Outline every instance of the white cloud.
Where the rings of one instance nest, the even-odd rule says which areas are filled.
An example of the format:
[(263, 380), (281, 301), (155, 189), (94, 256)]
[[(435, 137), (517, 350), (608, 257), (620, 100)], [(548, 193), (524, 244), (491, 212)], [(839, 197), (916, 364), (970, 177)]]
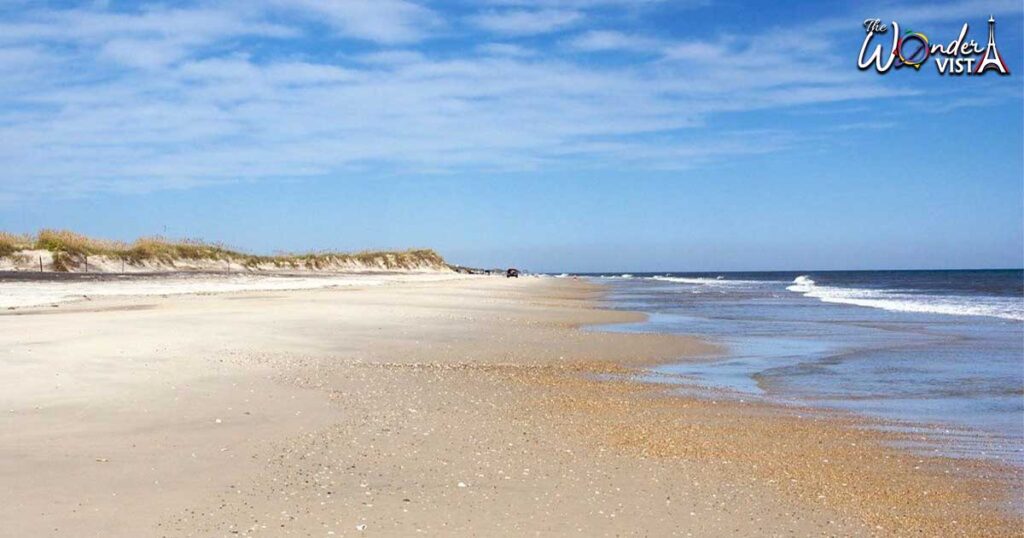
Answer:
[(520, 45), (508, 43), (485, 43), (476, 47), (476, 50), (484, 54), (498, 56), (504, 56), (524, 58), (537, 55), (539, 53), (536, 50)]
[(716, 43), (700, 42), (682, 42), (666, 46), (663, 50), (664, 55), (667, 59), (678, 60), (684, 60), (705, 61), (709, 62), (718, 61), (730, 54), (723, 47)]
[(273, 0), (283, 10), (301, 10), (319, 21), (323, 21), (335, 28), (342, 36), (362, 39), (387, 44), (396, 44), (416, 42), (428, 36), (431, 30), (438, 28), (444, 21), (430, 9), (406, 0)]
[(168, 65), (184, 58), (196, 50), (222, 40), (245, 36), (276, 38), (296, 37), (297, 33), (289, 27), (256, 19), (229, 11), (209, 8), (169, 9), (161, 7), (143, 7), (139, 12), (116, 13), (84, 9), (62, 10), (26, 10), (18, 20), (0, 21), (0, 44), (27, 44), (33, 46), (75, 46), (99, 53), (92, 60), (103, 59), (128, 67), (150, 69)]
[(0, 22), (0, 42), (15, 41), (100, 42), (112, 38), (124, 38), (144, 36), (150, 38), (173, 38), (184, 43), (204, 43), (229, 36), (248, 35), (258, 35), (276, 37), (292, 37), (296, 34), (287, 27), (263, 21), (258, 21), (231, 11), (211, 8), (169, 9), (162, 7), (144, 7), (137, 12), (118, 13), (85, 9), (57, 10), (26, 10), (18, 20)]
[(583, 15), (580, 11), (547, 9), (540, 10), (514, 10), (488, 11), (471, 17), (471, 22), (477, 26), (491, 32), (513, 36), (523, 36), (549, 33), (565, 29), (578, 23), (583, 19)]
[(876, 17), (881, 17), (885, 20), (894, 19), (903, 23), (919, 25), (924, 23), (949, 21), (964, 22), (970, 21), (977, 22), (986, 21), (989, 15), (1001, 15), (1020, 14), (1024, 9), (1024, 4), (1017, 0), (962, 0), (957, 2), (939, 3), (925, 3), (916, 5), (896, 4), (887, 4), (877, 7), (877, 13), (873, 13), (867, 16)]
[[(958, 23), (969, 22), (973, 28), (980, 24), (984, 24), (989, 15), (1002, 16), (1019, 16), (1024, 10), (1024, 4), (1018, 0), (961, 0), (949, 2), (923, 2), (911, 4), (903, 2), (880, 1), (867, 4), (858, 4), (852, 13), (846, 13), (839, 17), (825, 18), (803, 27), (804, 34), (818, 33), (822, 34), (848, 32), (853, 24), (868, 18), (879, 18), (886, 22), (895, 20), (904, 25), (910, 24), (914, 26), (937, 23)], [(805, 42), (813, 41), (806, 38)]]
[[(589, 9), (603, 7), (626, 7), (630, 8), (651, 6), (665, 2), (667, 0), (486, 0), (486, 3), (494, 5), (557, 9)], [(676, 0), (676, 4), (685, 3), (695, 5), (701, 5), (706, 3), (710, 0)]]
[[(745, 155), (785, 150), (799, 137), (782, 129), (740, 133), (720, 130), (714, 120), (722, 114), (865, 100), (907, 93), (905, 89), (849, 68), (849, 51), (832, 51), (833, 39), (825, 38), (805, 44), (772, 30), (743, 36), (671, 41), (618, 30), (586, 31), (564, 42), (573, 51), (629, 50), (651, 54), (629, 63), (606, 63), (559, 48), (496, 42), (478, 33), (458, 34), (459, 46), (435, 48), (412, 42), (427, 35), (410, 20), (437, 15), (409, 2), (384, 2), (357, 12), (349, 5), (307, 2), (300, 13), (262, 5), (240, 10), (143, 8), (129, 13), (94, 10), (34, 10), (0, 22), (0, 163), (0, 197), (185, 188), (218, 183), (397, 172), (427, 173), (517, 171), (544, 168), (687, 168)], [(340, 34), (368, 41), (346, 49), (314, 23), (298, 24), (314, 13), (328, 14)], [(553, 26), (521, 21), (501, 32), (519, 35)], [(388, 8), (407, 16), (381, 22)], [(582, 24), (582, 19), (562, 19), (563, 28)], [(338, 50), (314, 54), (326, 43)]]
[(377, 52), (360, 55), (357, 57), (358, 61), (369, 64), (394, 65), (415, 63), (423, 61), (425, 57), (422, 53), (412, 50), (385, 50)]
[(267, 79), (281, 85), (296, 86), (350, 82), (358, 80), (362, 76), (358, 71), (333, 65), (315, 64), (293, 61), (289, 62), (273, 63), (266, 66), (263, 72)]
[(50, 54), (46, 49), (36, 46), (12, 46), (4, 47), (0, 46), (0, 69), (4, 69), (5, 74), (12, 76), (18, 73), (24, 74), (38, 68), (43, 64), (51, 62), (52, 58)]
[(100, 54), (109, 59), (127, 66), (151, 69), (168, 65), (180, 59), (186, 55), (186, 49), (184, 45), (178, 42), (163, 40), (129, 39), (112, 39), (102, 45)]
[(619, 50), (655, 52), (664, 46), (661, 41), (643, 36), (632, 35), (617, 31), (605, 30), (595, 30), (586, 32), (569, 40), (568, 44), (572, 49), (589, 52)]

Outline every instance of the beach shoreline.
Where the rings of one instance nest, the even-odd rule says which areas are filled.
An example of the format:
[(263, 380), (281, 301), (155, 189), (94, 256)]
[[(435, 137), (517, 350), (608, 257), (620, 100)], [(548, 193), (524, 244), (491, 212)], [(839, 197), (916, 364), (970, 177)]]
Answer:
[(1022, 517), (1007, 506), (1022, 491), (1019, 470), (983, 462), (921, 456), (890, 447), (899, 434), (862, 430), (857, 419), (748, 402), (712, 400), (675, 395), (673, 386), (639, 382), (642, 367), (717, 353), (717, 347), (690, 336), (601, 332), (595, 326), (643, 320), (641, 313), (601, 309), (602, 286), (565, 279), (463, 277), (432, 281), (394, 281), (388, 285), (161, 296), (114, 297), (1, 313), (0, 378), (11, 380), (1, 393), (0, 478), (15, 486), (0, 496), (0, 515), (12, 536), (60, 534), (185, 536), (256, 535), (562, 534), (609, 535), (1020, 535)]

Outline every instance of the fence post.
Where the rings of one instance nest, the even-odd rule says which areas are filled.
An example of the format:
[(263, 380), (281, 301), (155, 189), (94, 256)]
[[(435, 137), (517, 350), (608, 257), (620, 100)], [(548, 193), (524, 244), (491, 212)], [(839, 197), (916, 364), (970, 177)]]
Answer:
[(42, 274), (43, 270), (43, 264), (41, 256), (39, 256), (39, 265), (40, 271)]
[(85, 255), (85, 273), (88, 273), (89, 271), (88, 261), (88, 257), (89, 256)]

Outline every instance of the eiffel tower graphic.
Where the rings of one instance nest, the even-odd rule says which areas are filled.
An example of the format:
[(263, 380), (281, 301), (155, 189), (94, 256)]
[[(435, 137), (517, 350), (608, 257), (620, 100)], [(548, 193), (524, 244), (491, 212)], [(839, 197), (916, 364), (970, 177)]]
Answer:
[(974, 74), (981, 74), (990, 69), (996, 69), (1000, 75), (1008, 75), (1009, 71), (1006, 66), (996, 46), (995, 39), (995, 21), (994, 17), (990, 15), (988, 22), (989, 28), (988, 44), (982, 58), (975, 66)]

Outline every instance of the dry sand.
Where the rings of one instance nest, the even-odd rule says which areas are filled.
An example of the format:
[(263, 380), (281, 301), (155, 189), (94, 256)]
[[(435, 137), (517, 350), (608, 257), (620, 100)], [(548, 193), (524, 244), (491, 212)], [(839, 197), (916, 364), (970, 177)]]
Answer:
[(664, 335), (627, 335), (580, 330), (581, 325), (639, 319), (637, 314), (597, 310), (598, 287), (562, 279), (480, 278), (371, 287), (159, 297), (107, 298), (49, 308), (9, 311), (0, 317), (0, 536), (407, 536), (417, 534), (483, 536), (561, 535), (678, 536), (1022, 535), (1022, 516), (1007, 506), (1022, 493), (1020, 471), (975, 462), (919, 457), (887, 447), (896, 436), (863, 431), (853, 419), (731, 401), (679, 397), (666, 387), (631, 381), (641, 365), (715, 353), (715, 348), (696, 339)]

